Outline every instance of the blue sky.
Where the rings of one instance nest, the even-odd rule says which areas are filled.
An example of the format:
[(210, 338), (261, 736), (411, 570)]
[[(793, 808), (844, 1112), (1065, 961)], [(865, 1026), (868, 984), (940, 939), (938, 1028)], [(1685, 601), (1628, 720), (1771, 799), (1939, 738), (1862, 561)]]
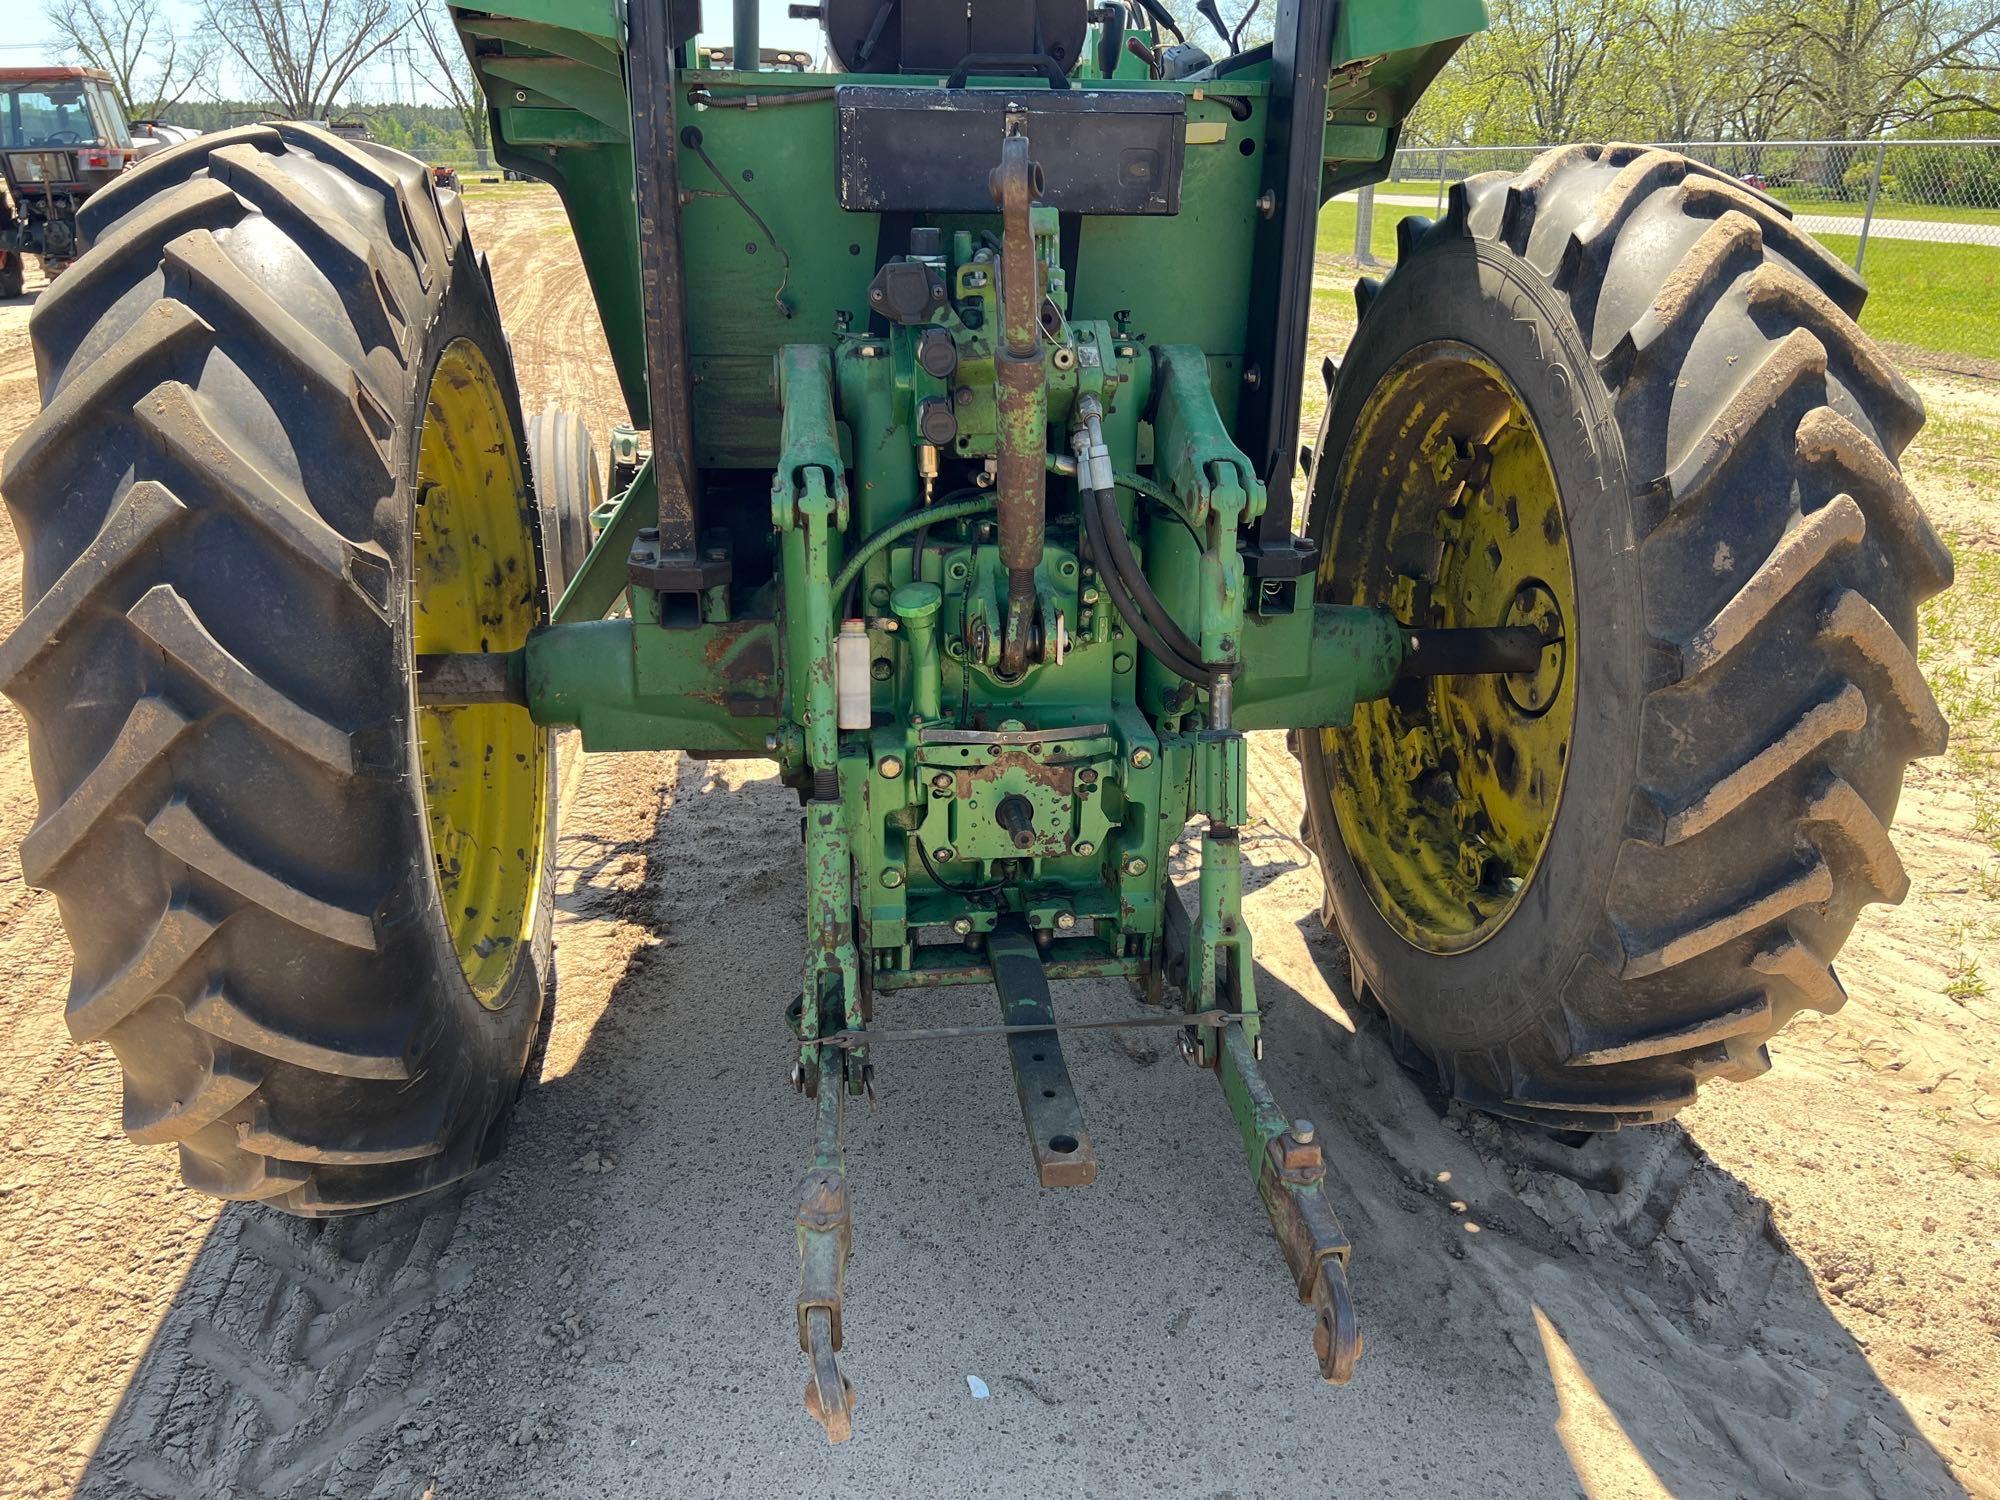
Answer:
[[(361, 100), (397, 98), (413, 102), (444, 102), (423, 80), (428, 63), (422, 60), (422, 44), (412, 41), (376, 58), (359, 77), (354, 95)], [(37, 0), (13, 0), (26, 14), (27, 24), (16, 23), (6, 28), (16, 40), (0, 42), (0, 64), (18, 65), (59, 59), (53, 31), (47, 27)], [(822, 35), (816, 22), (792, 20), (787, 14), (788, 0), (761, 0), (761, 42), (765, 47), (790, 47), (819, 53)], [(704, 0), (704, 16), (714, 40), (726, 43), (731, 11), (729, 0)], [(161, 0), (166, 13), (180, 29), (193, 30), (200, 16), (200, 0)], [(251, 90), (225, 69), (213, 91), (225, 97), (241, 97)]]

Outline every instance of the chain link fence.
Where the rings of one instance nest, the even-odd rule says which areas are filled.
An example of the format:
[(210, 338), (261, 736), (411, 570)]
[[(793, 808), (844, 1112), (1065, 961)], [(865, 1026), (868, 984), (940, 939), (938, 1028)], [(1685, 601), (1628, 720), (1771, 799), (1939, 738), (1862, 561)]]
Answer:
[[(1700, 160), (1788, 204), (1798, 223), (1866, 277), (1872, 290), (1862, 325), (1906, 360), (2000, 371), (2000, 140), (1678, 142), (1657, 144)], [(1451, 183), (1482, 172), (1523, 170), (1546, 146), (1410, 147), (1398, 151), (1390, 180), (1373, 189), (1370, 202), (1349, 194), (1328, 207), (1320, 240), (1321, 251), (1348, 254), (1365, 265), (1394, 262), (1395, 223), (1407, 214), (1440, 215)]]

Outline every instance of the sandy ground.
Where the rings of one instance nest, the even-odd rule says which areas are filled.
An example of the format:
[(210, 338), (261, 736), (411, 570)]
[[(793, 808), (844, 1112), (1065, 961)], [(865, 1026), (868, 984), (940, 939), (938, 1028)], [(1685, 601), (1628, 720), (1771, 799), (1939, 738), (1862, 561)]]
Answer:
[[(545, 1068), (501, 1164), (438, 1200), (317, 1226), (199, 1200), (177, 1187), (171, 1153), (125, 1145), (109, 1051), (72, 1046), (60, 1020), (68, 964), (52, 900), (23, 888), (14, 849), (34, 813), (19, 717), (0, 711), (0, 1143), (0, 1494), (488, 1496), (884, 1494), (2000, 1495), (2000, 1071), (1980, 959), (1999, 970), (1990, 650), (1974, 589), (1926, 659), (1974, 733), (1910, 780), (1897, 837), (1917, 889), (1904, 908), (1866, 916), (1842, 963), (1850, 1005), (1785, 1032), (1765, 1080), (1709, 1090), (1678, 1124), (1568, 1149), (1427, 1100), (1350, 1002), (1340, 949), (1318, 930), (1316, 874), (1294, 842), (1299, 786), (1275, 735), (1254, 746), (1250, 913), (1275, 1021), (1268, 1066), (1283, 1100), (1322, 1124), (1369, 1350), (1350, 1388), (1318, 1385), (1297, 1306), (1214, 1085), (1144, 1034), (1083, 1034), (1070, 1051), (1104, 1167), (1091, 1191), (1035, 1188), (1002, 1051), (982, 1044), (917, 1048), (882, 1061), (877, 1110), (849, 1115), (858, 1229), (848, 1285), (848, 1370), (859, 1391), (857, 1440), (830, 1451), (800, 1407), (791, 1222), (811, 1108), (786, 1090), (783, 1006), (796, 985), (802, 891), (794, 800), (756, 767), (710, 768), (669, 755), (576, 762), (560, 846), (559, 1008)], [(491, 254), (530, 408), (554, 398), (583, 408), (601, 432), (618, 414), (587, 292), (548, 194), (512, 188), (473, 197), (475, 233)], [(2000, 389), (1925, 381), (1937, 421), (1910, 466), (1967, 564), (1996, 546)], [(24, 301), (0, 305), (0, 441), (34, 410)], [(1057, 1003), (1077, 1017), (1129, 1009), (1120, 986), (1062, 985)], [(0, 535), (0, 627), (19, 617), (13, 539)], [(927, 1015), (983, 1020), (989, 995), (941, 995)], [(1341, 337), (1345, 294), (1323, 298), (1322, 341)]]

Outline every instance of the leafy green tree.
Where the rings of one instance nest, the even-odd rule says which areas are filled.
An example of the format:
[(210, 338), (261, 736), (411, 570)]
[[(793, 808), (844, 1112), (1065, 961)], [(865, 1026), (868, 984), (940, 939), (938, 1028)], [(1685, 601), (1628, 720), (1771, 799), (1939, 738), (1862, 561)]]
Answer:
[(1994, 0), (1779, 0), (1745, 21), (1744, 33), (1785, 54), (1788, 64), (1788, 82), (1811, 109), (1815, 128), (1829, 136), (1855, 140), (1902, 126), (1927, 122), (1952, 105), (1977, 104), (1978, 98), (1957, 86), (1953, 76), (1980, 67), (2000, 33), (2000, 4)]

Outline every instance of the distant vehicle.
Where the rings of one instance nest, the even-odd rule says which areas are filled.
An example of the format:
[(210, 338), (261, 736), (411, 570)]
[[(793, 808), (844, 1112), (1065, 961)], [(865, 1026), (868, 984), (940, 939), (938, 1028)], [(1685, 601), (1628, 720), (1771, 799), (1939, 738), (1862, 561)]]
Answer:
[(89, 196), (121, 175), (143, 154), (134, 142), (105, 71), (73, 66), (0, 68), (0, 166), (11, 203), (6, 222), (0, 226), (0, 294), (18, 295), (23, 255), (35, 254), (50, 280), (57, 276), (77, 255), (76, 210)]
[(434, 184), (437, 188), (455, 191), (460, 188), (460, 179), (455, 167), (447, 165), (436, 165), (431, 168)]
[[(25, 289), (25, 261), (23, 255), (16, 249), (0, 250), (0, 298), (12, 298), (21, 296)], [(9, 241), (19, 225), (10, 198), (5, 192), (0, 192), (0, 241)]]
[(153, 151), (184, 143), (199, 136), (203, 132), (187, 127), (172, 125), (158, 119), (133, 119), (128, 122), (132, 132), (134, 144), (143, 157)]
[(1770, 184), (1764, 174), (1757, 172), (1741, 174), (1739, 180), (1746, 186), (1762, 191), (1768, 189)]

